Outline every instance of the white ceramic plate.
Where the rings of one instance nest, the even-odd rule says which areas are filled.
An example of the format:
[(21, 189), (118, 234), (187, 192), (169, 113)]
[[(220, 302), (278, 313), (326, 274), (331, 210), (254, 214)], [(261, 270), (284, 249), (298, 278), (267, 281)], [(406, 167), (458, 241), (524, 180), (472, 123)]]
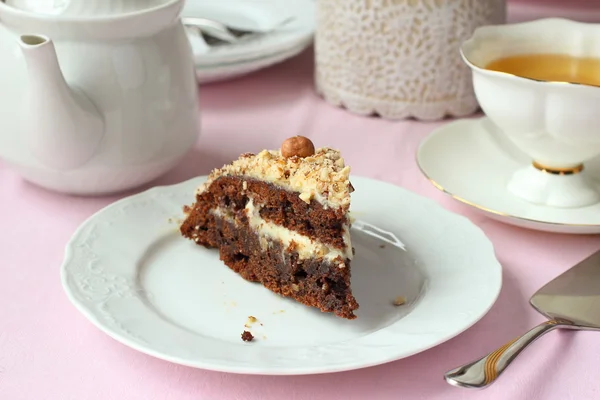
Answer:
[(207, 48), (203, 40), (195, 34), (188, 31), (188, 35), (195, 57), (195, 63), (197, 67), (206, 67), (219, 64), (240, 62), (270, 56), (293, 49), (311, 42), (315, 31), (315, 0), (229, 0), (225, 1), (209, 0), (188, 0), (182, 14), (185, 17), (202, 17), (212, 19), (243, 29), (267, 30), (289, 17), (296, 18), (284, 27), (272, 33), (234, 45), (218, 46)]
[(274, 55), (246, 61), (228, 64), (223, 64), (206, 67), (197, 67), (196, 72), (199, 83), (204, 84), (227, 80), (246, 75), (253, 72), (269, 67), (287, 60), (297, 55), (306, 49), (310, 42), (310, 40), (304, 44), (292, 49), (277, 53)]
[[(352, 265), (352, 288), (360, 306), (355, 321), (344, 320), (275, 295), (260, 285), (247, 282), (220, 262), (216, 251), (202, 248), (180, 237), (175, 222), (183, 205), (192, 202), (194, 189), (206, 178), (199, 178), (169, 187), (158, 187), (115, 203), (95, 214), (79, 228), (68, 245), (62, 271), (62, 281), (69, 299), (92, 323), (117, 340), (144, 353), (187, 366), (237, 373), (286, 375), (334, 372), (376, 365), (409, 356), (437, 345), (457, 335), (478, 321), (494, 303), (501, 287), (501, 267), (495, 257), (492, 245), (482, 232), (467, 219), (446, 211), (434, 202), (392, 185), (355, 176), (352, 208), (357, 220), (352, 232), (356, 256)], [(240, 337), (249, 316), (259, 319), (252, 327), (256, 339), (246, 344)], [(396, 296), (406, 296), (408, 303), (397, 308), (391, 304)]]
[[(600, 233), (600, 203), (587, 207), (568, 209), (554, 208), (530, 203), (510, 194), (506, 188), (510, 178), (516, 170), (530, 164), (531, 160), (510, 142), (504, 135), (489, 119), (485, 118), (459, 120), (438, 128), (421, 142), (417, 155), (417, 161), (422, 172), (437, 188), (449, 194), (455, 199), (475, 208), (490, 217), (506, 223), (531, 229), (552, 232), (578, 234)], [(600, 176), (600, 157), (586, 163), (583, 173)]]

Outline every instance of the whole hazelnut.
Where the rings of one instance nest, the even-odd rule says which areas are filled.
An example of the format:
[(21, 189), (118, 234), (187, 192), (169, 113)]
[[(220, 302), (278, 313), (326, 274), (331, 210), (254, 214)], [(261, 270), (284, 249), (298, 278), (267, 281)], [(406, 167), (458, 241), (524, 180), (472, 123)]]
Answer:
[(281, 153), (283, 157), (288, 158), (296, 156), (302, 158), (311, 156), (315, 154), (315, 149), (314, 145), (311, 140), (303, 136), (297, 136), (286, 139), (281, 146)]

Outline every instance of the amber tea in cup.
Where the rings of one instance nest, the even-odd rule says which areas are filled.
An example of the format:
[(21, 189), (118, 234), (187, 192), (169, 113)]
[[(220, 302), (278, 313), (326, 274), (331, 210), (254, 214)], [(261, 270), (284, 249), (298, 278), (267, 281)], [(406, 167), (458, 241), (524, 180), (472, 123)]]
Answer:
[(590, 85), (595, 86), (600, 86), (600, 58), (578, 57), (562, 54), (522, 54), (497, 59), (487, 64), (484, 68), (490, 70), (507, 73), (521, 77), (542, 81), (561, 82), (566, 82)]

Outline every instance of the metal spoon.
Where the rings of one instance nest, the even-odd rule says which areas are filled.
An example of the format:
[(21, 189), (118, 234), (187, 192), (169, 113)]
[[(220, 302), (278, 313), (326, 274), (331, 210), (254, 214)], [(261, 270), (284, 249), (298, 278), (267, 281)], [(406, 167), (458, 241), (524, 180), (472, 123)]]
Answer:
[[(237, 42), (238, 38), (230, 31), (229, 27), (219, 22), (203, 18), (193, 17), (185, 17), (181, 19), (184, 26), (196, 30), (198, 34), (202, 36), (207, 44), (213, 44), (228, 43), (232, 44)], [(210, 43), (212, 39), (216, 39), (216, 43)]]
[(209, 45), (226, 43), (233, 44), (247, 38), (270, 33), (280, 28), (294, 20), (294, 17), (287, 18), (267, 30), (258, 30), (238, 29), (216, 21), (204, 18), (194, 17), (184, 17), (182, 20), (184, 26), (195, 29), (201, 35)]

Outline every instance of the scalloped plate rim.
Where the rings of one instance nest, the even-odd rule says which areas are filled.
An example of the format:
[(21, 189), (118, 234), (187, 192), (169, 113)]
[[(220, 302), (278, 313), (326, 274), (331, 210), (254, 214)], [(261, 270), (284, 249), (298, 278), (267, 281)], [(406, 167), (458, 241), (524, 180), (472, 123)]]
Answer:
[(473, 316), (458, 329), (447, 333), (442, 337), (423, 346), (405, 352), (399, 355), (394, 355), (370, 362), (357, 362), (353, 364), (339, 366), (332, 368), (320, 368), (308, 367), (277, 371), (267, 368), (243, 367), (239, 368), (218, 366), (201, 360), (190, 362), (178, 357), (173, 357), (160, 351), (135, 342), (111, 329), (102, 323), (96, 315), (92, 312), (74, 296), (69, 285), (70, 278), (66, 270), (67, 265), (73, 261), (73, 248), (76, 240), (86, 227), (105, 212), (113, 208), (141, 199), (154, 193), (190, 185), (196, 186), (208, 177), (200, 176), (172, 185), (164, 185), (156, 186), (136, 194), (118, 200), (99, 210), (85, 220), (76, 230), (65, 248), (65, 256), (61, 268), (61, 283), (69, 301), (97, 328), (118, 342), (144, 354), (177, 364), (195, 368), (232, 373), (256, 375), (303, 375), (342, 372), (379, 365), (395, 361), (423, 352), (439, 345), (459, 335), (474, 325), (486, 315), (495, 303), (500, 293), (502, 285), (502, 267), (495, 256), (493, 246), (481, 229), (472, 223), (465, 217), (451, 212), (444, 209), (433, 200), (417, 194), (390, 183), (368, 178), (353, 176), (353, 183), (360, 181), (372, 184), (387, 186), (421, 200), (430, 207), (438, 208), (440, 212), (450, 217), (459, 219), (468, 224), (475, 234), (480, 234), (482, 241), (487, 242), (490, 252), (490, 277), (496, 278), (491, 284), (495, 289), (488, 293), (484, 305), (480, 304), (478, 314)]

